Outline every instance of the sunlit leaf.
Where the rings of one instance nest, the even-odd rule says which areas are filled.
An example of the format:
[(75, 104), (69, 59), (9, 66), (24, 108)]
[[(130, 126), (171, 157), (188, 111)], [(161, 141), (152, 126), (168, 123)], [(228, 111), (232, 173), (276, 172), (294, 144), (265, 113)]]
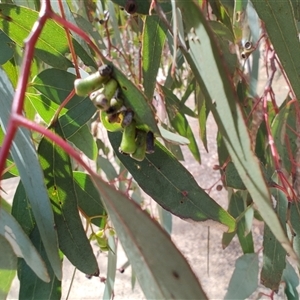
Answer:
[[(43, 179), (43, 175), (37, 156), (36, 151), (32, 143), (31, 137), (28, 131), (20, 127), (15, 137), (11, 152), (14, 161), (18, 169), (33, 211), (42, 239), (45, 248), (52, 267), (57, 277), (61, 280), (61, 263), (58, 254), (57, 234), (53, 226), (54, 222), (54, 218), (50, 203)], [(6, 128), (11, 112), (11, 102), (13, 97), (14, 91), (12, 86), (3, 70), (0, 68), (0, 104), (1, 108), (0, 113), (0, 121), (2, 129), (6, 132)]]
[[(66, 256), (71, 262), (75, 266), (81, 271), (90, 275), (98, 275), (99, 273), (97, 262), (90, 244), (85, 233), (78, 211), (77, 195), (75, 190), (70, 158), (64, 151), (53, 142), (43, 138), (39, 145), (38, 151), (41, 164), (44, 171), (45, 181), (47, 187), (49, 198), (51, 199), (59, 241), (59, 247)], [(51, 129), (56, 133), (63, 137), (63, 135), (60, 123), (58, 120)]]

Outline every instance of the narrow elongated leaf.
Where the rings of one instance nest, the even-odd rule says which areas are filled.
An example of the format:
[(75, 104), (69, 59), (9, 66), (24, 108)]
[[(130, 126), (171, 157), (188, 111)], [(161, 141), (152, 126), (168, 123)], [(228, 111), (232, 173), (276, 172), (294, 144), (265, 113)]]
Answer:
[(133, 201), (129, 199), (123, 194), (117, 191), (111, 186), (103, 182), (100, 178), (93, 175), (93, 179), (101, 195), (119, 238), (134, 270), (144, 293), (147, 299), (207, 299), (197, 279), (184, 258), (174, 245), (166, 232), (146, 213)]
[(20, 281), (19, 299), (57, 299), (57, 300), (61, 299), (61, 281), (58, 280), (52, 270), (44, 248), (42, 242), (37, 226), (36, 225), (30, 235), (30, 238), (34, 245), (36, 247), (49, 270), (50, 283), (46, 283), (39, 279), (28, 266), (23, 259), (20, 259), (18, 263), (18, 277)]
[(0, 298), (2, 299), (6, 299), (11, 285), (14, 278), (16, 274), (17, 264), (17, 257), (8, 241), (2, 236), (0, 234), (0, 254), (1, 252), (0, 259)]
[[(43, 242), (45, 248), (52, 267), (58, 279), (61, 279), (61, 263), (58, 254), (57, 234), (53, 226), (54, 222), (54, 218), (47, 192), (44, 184), (42, 171), (38, 161), (36, 152), (32, 143), (30, 133), (24, 129), (19, 129), (16, 135), (11, 151), (13, 159), (18, 169), (33, 211)], [(3, 131), (6, 132), (6, 128), (10, 115), (11, 105), (11, 101), (13, 97), (14, 90), (5, 73), (0, 68), (0, 104), (1, 108), (0, 113), (0, 121)]]
[(161, 56), (166, 36), (166, 29), (164, 25), (158, 16), (147, 16), (144, 23), (143, 36), (142, 50), (142, 54), (143, 60), (142, 59), (143, 80), (144, 92), (149, 102), (153, 98), (154, 90), (156, 83), (156, 79), (160, 63)]
[(230, 232), (235, 229), (235, 220), (224, 210), (202, 189), (198, 185), (191, 174), (185, 169), (169, 151), (160, 144), (156, 142), (155, 152), (150, 155), (146, 155), (146, 158), (141, 162), (137, 162), (127, 156), (120, 154), (118, 150), (121, 140), (121, 133), (109, 133), (109, 139), (116, 154), (120, 160), (132, 175), (141, 188), (159, 204), (167, 210), (183, 219), (202, 222), (209, 220), (225, 225), (223, 229)]
[[(254, 253), (254, 244), (252, 234), (252, 232), (246, 233), (246, 224), (245, 217), (242, 217), (237, 224), (237, 232), (238, 238), (244, 254), (249, 253)], [(228, 212), (235, 218), (239, 217), (244, 211), (245, 210), (245, 206), (243, 197), (242, 192), (239, 191), (231, 194)], [(229, 233), (224, 233), (222, 241), (224, 249), (227, 246), (233, 237), (233, 234)]]
[(78, 201), (78, 205), (80, 209), (85, 215), (89, 217), (93, 217), (92, 223), (100, 227), (101, 221), (103, 216), (106, 216), (106, 212), (102, 203), (101, 198), (91, 179), (91, 178), (88, 174), (81, 172), (73, 172), (74, 181), (76, 194)]
[(181, 135), (185, 137), (189, 140), (189, 142), (188, 146), (195, 159), (200, 163), (201, 161), (200, 157), (200, 153), (193, 133), (188, 121), (184, 115), (175, 107), (178, 106), (179, 102), (178, 98), (169, 90), (161, 86), (161, 88), (165, 96), (165, 100), (167, 104), (166, 108), (171, 123), (175, 130)]
[(299, 278), (297, 274), (294, 269), (288, 261), (286, 261), (286, 267), (283, 272), (283, 276), (282, 279), (285, 283), (285, 293), (288, 299), (291, 300), (297, 300), (299, 299), (299, 295), (297, 289), (297, 288), (299, 285)]
[(253, 0), (252, 3), (258, 15), (263, 22), (268, 35), (272, 43), (277, 56), (278, 56), (287, 76), (295, 94), (297, 99), (300, 99), (300, 80), (299, 75), (300, 63), (298, 59), (300, 53), (297, 24), (294, 17), (292, 1), (267, 1)]
[(43, 281), (49, 282), (49, 276), (46, 268), (44, 263), (36, 250), (30, 241), (28, 237), (24, 232), (18, 222), (8, 213), (2, 209), (0, 212), (0, 235), (8, 241), (14, 252), (16, 256), (23, 258), (26, 262)]
[(251, 295), (257, 288), (258, 284), (258, 273), (259, 269), (258, 262), (258, 254), (255, 253), (251, 254), (246, 254), (237, 259), (235, 265), (235, 269), (230, 281), (228, 289), (224, 299), (226, 300), (239, 299), (245, 299)]
[(37, 225), (35, 221), (31, 207), (22, 182), (20, 181), (15, 193), (13, 201), (12, 213), (32, 242), (41, 256), (47, 267), (50, 280), (50, 283), (46, 283), (42, 281), (36, 276), (23, 259), (19, 259), (18, 266), (18, 277), (20, 282), (19, 299), (47, 299), (52, 298), (57, 300), (60, 296), (60, 288), (61, 282), (56, 277), (52, 269), (40, 236)]
[[(263, 256), (263, 265), (261, 273), (261, 282), (267, 287), (277, 292), (281, 281), (283, 271), (286, 266), (286, 252), (282, 246), (275, 237), (268, 226), (266, 225), (264, 229)], [(285, 226), (286, 220), (287, 205), (288, 203), (286, 196), (281, 191), (273, 189), (272, 194), (277, 201), (276, 210), (279, 218), (283, 226)]]
[[(72, 66), (72, 62), (65, 57), (66, 54), (70, 52), (66, 35), (64, 29), (52, 20), (50, 18), (44, 27), (35, 47), (35, 55), (49, 65), (62, 69), (66, 69)], [(34, 24), (38, 19), (38, 12), (32, 10), (25, 7), (1, 3), (0, 6), (1, 11), (0, 22), (0, 28), (17, 44), (22, 48), (24, 41), (30, 33)], [(72, 39), (74, 45), (75, 51), (80, 57), (86, 65), (97, 67), (94, 61), (90, 57), (76, 41), (75, 39)], [(55, 42), (53, 41), (55, 36)]]
[[(70, 159), (68, 155), (59, 147), (51, 141), (44, 138), (40, 143), (38, 149), (41, 165), (44, 171), (45, 181), (48, 191), (49, 198), (51, 199), (55, 218), (55, 224), (57, 228), (59, 243), (59, 247), (71, 262), (75, 266), (84, 273), (97, 276), (99, 273), (97, 262), (90, 244), (85, 233), (78, 211), (77, 195), (75, 190)], [(52, 129), (58, 135), (63, 136), (59, 121), (57, 121)]]
[[(184, 51), (184, 54), (191, 67), (204, 95), (209, 99), (210, 108), (218, 125), (224, 139), (227, 148), (237, 169), (237, 170), (264, 220), (289, 254), (297, 260), (297, 257), (291, 246), (281, 225), (271, 205), (271, 199), (269, 191), (265, 182), (258, 162), (251, 149), (251, 143), (240, 107), (238, 105), (237, 95), (233, 88), (226, 66), (212, 32), (198, 5), (192, 1), (177, 2), (181, 9), (186, 23), (190, 47), (189, 52)], [(215, 101), (214, 105), (212, 99)]]

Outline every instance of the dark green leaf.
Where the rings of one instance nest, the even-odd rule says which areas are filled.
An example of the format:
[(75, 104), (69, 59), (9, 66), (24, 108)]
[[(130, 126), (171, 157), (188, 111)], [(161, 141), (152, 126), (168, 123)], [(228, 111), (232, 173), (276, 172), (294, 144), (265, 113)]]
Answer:
[[(97, 262), (90, 244), (86, 236), (78, 211), (77, 197), (73, 179), (70, 158), (64, 151), (53, 142), (43, 138), (39, 145), (38, 151), (40, 159), (41, 165), (44, 171), (45, 181), (48, 191), (48, 195), (51, 200), (55, 218), (55, 223), (58, 235), (59, 246), (62, 251), (74, 266), (84, 273), (97, 276), (99, 272)], [(60, 136), (63, 136), (61, 127), (58, 120), (51, 129)]]
[(109, 138), (117, 156), (132, 175), (142, 189), (164, 208), (174, 214), (184, 219), (203, 222), (209, 220), (217, 222), (224, 225), (224, 231), (232, 232), (235, 228), (235, 220), (199, 187), (191, 174), (177, 161), (175, 157), (160, 144), (156, 142), (155, 153), (147, 156), (142, 162), (137, 162), (127, 156), (120, 154), (118, 150), (121, 139), (121, 133), (109, 133)]
[(39, 279), (28, 266), (23, 259), (19, 259), (18, 266), (18, 277), (20, 281), (19, 299), (37, 299), (35, 300), (44, 299), (61, 299), (61, 281), (58, 280), (52, 270), (44, 247), (37, 226), (35, 226), (29, 237), (38, 251), (45, 263), (49, 271), (50, 282), (46, 283)]
[[(78, 205), (80, 209), (84, 214), (90, 218), (93, 216), (92, 223), (99, 227), (101, 223), (102, 217), (106, 215), (106, 213), (102, 203), (101, 198), (91, 179), (91, 178), (88, 174), (80, 172), (73, 172), (75, 189), (78, 201)], [(99, 216), (98, 219), (94, 217)]]
[(103, 181), (94, 174), (93, 179), (101, 195), (118, 236), (134, 270), (144, 293), (147, 299), (207, 299), (196, 277), (192, 272), (190, 267), (182, 255), (174, 245), (166, 232), (145, 212), (141, 210), (140, 206), (128, 198), (122, 193), (117, 191), (111, 186)]
[(13, 57), (15, 45), (13, 41), (1, 30), (0, 31), (0, 63), (1, 65), (6, 63), (7, 61)]
[(200, 157), (200, 153), (193, 133), (188, 121), (184, 115), (178, 110), (178, 106), (180, 102), (176, 96), (169, 90), (162, 86), (161, 87), (161, 88), (164, 94), (166, 103), (167, 103), (166, 109), (171, 123), (174, 129), (181, 135), (185, 137), (189, 140), (189, 142), (188, 146), (195, 159), (200, 163), (201, 161)]
[[(286, 266), (286, 252), (276, 238), (267, 225), (265, 225), (264, 230), (263, 255), (263, 267), (261, 273), (261, 281), (263, 285), (271, 289), (276, 292), (278, 291), (279, 285), (281, 281), (283, 271)], [(287, 206), (288, 202), (284, 194), (281, 191), (273, 189), (272, 194), (277, 202), (276, 208), (277, 214), (280, 220), (283, 227), (285, 227), (286, 220)]]
[(227, 292), (224, 299), (226, 300), (239, 299), (245, 299), (251, 295), (257, 288), (258, 284), (258, 274), (259, 270), (258, 261), (258, 254), (252, 253), (254, 254), (245, 254), (236, 260), (234, 273), (231, 278)]
[(150, 102), (153, 97), (154, 91), (156, 83), (156, 79), (160, 63), (161, 56), (166, 36), (166, 30), (165, 26), (159, 18), (158, 16), (147, 16), (144, 23), (143, 35), (142, 52), (142, 58), (143, 81), (144, 91), (145, 95)]
[[(11, 152), (14, 161), (18, 169), (33, 211), (46, 251), (52, 267), (57, 277), (61, 280), (61, 263), (58, 254), (57, 234), (53, 226), (54, 222), (54, 218), (47, 192), (44, 184), (43, 175), (31, 137), (28, 131), (20, 127), (15, 137)], [(5, 73), (0, 68), (0, 121), (2, 129), (6, 132), (6, 128), (11, 112), (11, 102), (14, 94), (14, 90)]]
[(150, 103), (142, 92), (120, 71), (114, 66), (113, 76), (118, 82), (122, 93), (122, 97), (124, 100), (125, 106), (132, 109), (135, 113), (135, 118), (138, 124), (144, 124), (148, 125), (151, 130), (156, 134), (160, 135), (155, 118), (154, 111)]
[(69, 141), (80, 150), (89, 158), (92, 160), (96, 160), (98, 153), (98, 149), (95, 141), (93, 137), (87, 124), (85, 124), (74, 134), (68, 138)]

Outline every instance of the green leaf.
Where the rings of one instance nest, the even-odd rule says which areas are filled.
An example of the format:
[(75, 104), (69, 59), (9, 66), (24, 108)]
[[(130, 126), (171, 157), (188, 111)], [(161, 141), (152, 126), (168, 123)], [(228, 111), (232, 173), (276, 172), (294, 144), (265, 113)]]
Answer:
[[(100, 227), (101, 222), (103, 216), (106, 216), (106, 212), (102, 203), (101, 198), (91, 179), (91, 178), (88, 174), (81, 172), (73, 172), (74, 182), (75, 189), (78, 201), (78, 205), (80, 209), (85, 215), (89, 217), (93, 217), (92, 222), (96, 226)], [(96, 216), (100, 216), (97, 219)]]
[[(248, 234), (246, 231), (246, 223), (245, 216), (243, 216), (239, 221), (237, 224), (237, 232), (238, 238), (244, 254), (249, 253), (254, 253), (254, 244), (251, 230)], [(239, 191), (231, 194), (230, 201), (228, 211), (234, 218), (238, 218), (242, 213), (244, 213), (246, 207), (245, 206), (243, 194), (243, 193)], [(222, 241), (223, 247), (228, 245), (231, 240), (234, 236), (230, 233), (225, 233), (224, 232)]]
[(96, 143), (92, 134), (91, 133), (89, 128), (87, 124), (85, 124), (74, 134), (68, 138), (69, 141), (80, 150), (89, 158), (92, 160), (96, 160), (98, 153), (98, 149)]
[(235, 229), (235, 220), (212, 199), (196, 182), (191, 174), (177, 161), (175, 157), (160, 144), (156, 142), (155, 152), (149, 155), (141, 162), (135, 161), (129, 157), (120, 154), (118, 150), (121, 139), (121, 133), (108, 133), (109, 139), (117, 156), (134, 178), (141, 188), (166, 210), (179, 217), (186, 220), (204, 222), (208, 220), (223, 224), (223, 229), (230, 232)]
[(124, 99), (124, 104), (127, 108), (131, 108), (135, 113), (135, 118), (138, 125), (142, 124), (146, 124), (150, 128), (153, 133), (160, 135), (155, 118), (154, 110), (150, 103), (147, 99), (145, 95), (116, 67), (114, 66), (113, 72), (113, 76), (117, 81), (119, 85), (121, 91), (122, 99)]
[(44, 248), (42, 242), (37, 226), (36, 225), (30, 235), (30, 238), (34, 245), (38, 250), (41, 256), (49, 270), (50, 283), (46, 283), (39, 279), (32, 271), (28, 266), (23, 259), (20, 259), (18, 265), (18, 277), (20, 281), (19, 299), (57, 299), (57, 300), (61, 299), (61, 281), (58, 280), (52, 270)]
[[(209, 99), (208, 103), (224, 139), (227, 149), (238, 172), (264, 220), (289, 254), (297, 260), (297, 257), (291, 246), (289, 241), (271, 205), (271, 197), (267, 186), (265, 182), (258, 162), (251, 149), (251, 143), (247, 129), (241, 109), (238, 105), (238, 98), (236, 93), (233, 88), (232, 82), (226, 66), (212, 32), (198, 5), (193, 1), (177, 2), (181, 9), (183, 17), (186, 21), (186, 29), (190, 47), (188, 52), (183, 49), (186, 58), (191, 67), (205, 97)], [(213, 104), (212, 99), (215, 101)]]
[(143, 81), (144, 91), (145, 95), (150, 102), (153, 97), (154, 91), (156, 83), (156, 79), (160, 63), (161, 56), (166, 36), (166, 30), (165, 26), (159, 18), (158, 16), (146, 16), (144, 23), (143, 33), (142, 54), (142, 61)]
[(292, 300), (297, 300), (299, 299), (299, 295), (297, 289), (297, 288), (299, 285), (299, 278), (295, 270), (289, 262), (287, 259), (286, 264), (286, 268), (284, 269), (282, 279), (285, 283), (285, 293), (287, 297), (287, 299)]
[[(265, 225), (264, 230), (263, 255), (263, 265), (261, 273), (261, 281), (263, 284), (265, 286), (276, 292), (277, 292), (281, 281), (283, 271), (286, 266), (286, 252), (282, 246), (278, 241), (267, 225)], [(272, 194), (277, 201), (276, 210), (279, 218), (283, 227), (285, 226), (288, 201), (284, 193), (277, 189), (272, 189)]]
[(293, 12), (293, 7), (291, 1), (273, 1), (271, 2), (267, 1), (253, 0), (252, 3), (260, 19), (263, 20), (265, 28), (277, 55), (283, 67), (297, 99), (300, 99), (300, 80), (299, 75), (300, 63), (298, 59), (300, 53), (298, 31)]
[(6, 299), (10, 289), (13, 280), (16, 274), (17, 264), (17, 257), (8, 241), (2, 236), (0, 234), (0, 254), (1, 252), (0, 259), (0, 298), (2, 299)]
[[(14, 140), (11, 150), (12, 157), (18, 169), (33, 211), (46, 251), (52, 267), (58, 279), (61, 279), (61, 263), (58, 254), (57, 234), (53, 226), (54, 222), (54, 218), (47, 192), (44, 184), (42, 171), (38, 161), (36, 151), (32, 143), (31, 137), (28, 131), (22, 128), (19, 128)], [(5, 73), (0, 69), (0, 123), (2, 128), (6, 133), (6, 128), (11, 112), (11, 101), (13, 98), (14, 90)]]
[(161, 137), (168, 142), (182, 145), (186, 145), (189, 144), (189, 140), (186, 138), (180, 135), (174, 133), (166, 129), (162, 126), (159, 123), (158, 126), (160, 133)]
[(167, 103), (166, 107), (170, 122), (174, 129), (181, 135), (185, 137), (189, 140), (189, 142), (188, 146), (195, 159), (200, 163), (201, 162), (200, 153), (193, 133), (188, 121), (184, 115), (178, 110), (179, 100), (171, 91), (162, 86), (160, 86), (164, 94), (166, 103)]
[(103, 295), (103, 299), (111, 300), (114, 296), (114, 287), (116, 274), (117, 266), (117, 245), (113, 236), (109, 236), (108, 241), (109, 249), (108, 253), (107, 270), (105, 286), (104, 294)]
[(99, 155), (97, 159), (97, 169), (98, 169), (102, 170), (105, 174), (108, 180), (110, 181), (118, 177), (118, 173), (116, 172), (115, 168), (111, 162), (106, 158)]
[[(78, 211), (77, 197), (73, 179), (70, 158), (65, 152), (52, 141), (43, 138), (39, 145), (38, 151), (40, 159), (41, 165), (44, 171), (45, 181), (48, 191), (48, 195), (51, 200), (55, 218), (55, 223), (58, 233), (59, 247), (73, 265), (83, 272), (90, 275), (95, 275), (99, 274), (97, 262), (90, 244), (86, 236)], [(64, 137), (58, 120), (51, 129), (60, 136)]]
[(300, 217), (300, 210), (299, 203), (297, 202), (292, 202), (290, 205), (290, 220), (292, 228), (295, 234), (292, 235), (294, 235), (293, 242), (293, 247), (298, 256), (300, 257), (300, 221), (299, 223)]
[(251, 295), (258, 287), (258, 273), (259, 269), (258, 262), (258, 254), (252, 253), (254, 254), (245, 254), (236, 260), (235, 269), (230, 281), (227, 292), (224, 299), (226, 300), (239, 299), (245, 299)]
[(104, 182), (98, 176), (92, 175), (93, 180), (103, 198), (103, 200), (118, 236), (134, 270), (139, 281), (141, 287), (147, 299), (207, 299), (196, 277), (192, 272), (190, 267), (182, 255), (177, 249), (166, 232), (145, 212), (133, 201), (128, 198), (122, 193), (117, 191), (111, 186)]
[(26, 262), (32, 269), (37, 275), (41, 279), (46, 282), (49, 282), (49, 276), (46, 268), (44, 263), (36, 250), (30, 241), (28, 237), (24, 232), (18, 222), (8, 213), (2, 209), (0, 212), (0, 236), (5, 238), (12, 248), (16, 256), (24, 258)]
[[(56, 109), (55, 103), (59, 105), (62, 103), (74, 88), (74, 80), (76, 79), (75, 75), (62, 70), (54, 69), (47, 69), (38, 74), (33, 81), (32, 85), (38, 92), (42, 94), (41, 100), (44, 102), (44, 109), (49, 109), (50, 106), (52, 111)], [(74, 95), (64, 108), (68, 110), (63, 110), (60, 119), (65, 138), (69, 138), (74, 134), (89, 121), (96, 111), (95, 107), (88, 97), (85, 98)], [(39, 107), (38, 113), (44, 116), (43, 108), (40, 104)]]
[(10, 59), (13, 57), (15, 45), (13, 41), (1, 30), (0, 31), (0, 65), (4, 64)]
[[(62, 69), (66, 69), (72, 66), (72, 62), (64, 56), (70, 52), (66, 35), (64, 29), (52, 20), (48, 19), (46, 24), (35, 46), (35, 55), (49, 65)], [(38, 19), (38, 12), (32, 10), (25, 7), (2, 3), (0, 6), (1, 11), (0, 22), (0, 27), (15, 43), (21, 47), (23, 47), (24, 41), (30, 33), (35, 23)], [(95, 63), (76, 41), (74, 38), (72, 41), (76, 52), (86, 65), (97, 67)], [(55, 42), (53, 41), (55, 36)]]

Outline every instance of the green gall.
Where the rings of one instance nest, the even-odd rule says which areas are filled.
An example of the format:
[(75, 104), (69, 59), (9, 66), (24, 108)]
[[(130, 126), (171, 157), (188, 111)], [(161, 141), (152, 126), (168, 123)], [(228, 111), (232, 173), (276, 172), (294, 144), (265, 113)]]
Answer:
[(135, 152), (136, 148), (136, 144), (135, 140), (136, 134), (136, 123), (134, 122), (132, 122), (129, 126), (125, 127), (123, 133), (121, 142), (119, 150), (122, 153), (131, 154)]
[(135, 152), (130, 156), (134, 159), (140, 161), (144, 160), (146, 152), (146, 142), (147, 134), (146, 132), (141, 130), (137, 130), (136, 139), (136, 148)]

